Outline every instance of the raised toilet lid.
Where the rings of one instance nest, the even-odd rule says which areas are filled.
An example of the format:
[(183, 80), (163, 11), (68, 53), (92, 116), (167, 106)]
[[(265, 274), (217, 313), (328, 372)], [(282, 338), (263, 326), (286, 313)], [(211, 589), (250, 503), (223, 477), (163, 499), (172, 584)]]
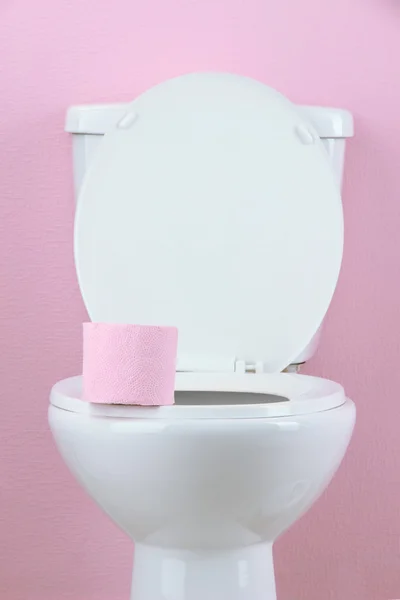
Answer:
[(280, 372), (305, 348), (324, 318), (336, 285), (342, 257), (343, 223), (340, 193), (325, 151), (316, 133), (287, 99), (267, 86), (251, 79), (227, 74), (203, 73), (172, 79), (145, 92), (132, 103), (126, 115), (104, 139), (87, 174), (79, 198), (75, 224), (75, 258), (80, 287), (90, 318), (94, 321), (178, 326), (179, 332), (178, 371), (233, 371), (236, 363), (257, 364), (257, 371)]

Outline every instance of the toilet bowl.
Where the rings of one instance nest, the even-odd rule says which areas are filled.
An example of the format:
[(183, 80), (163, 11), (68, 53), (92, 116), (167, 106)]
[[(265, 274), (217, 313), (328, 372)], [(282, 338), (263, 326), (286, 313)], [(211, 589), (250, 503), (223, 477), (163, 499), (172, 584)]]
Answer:
[(280, 372), (306, 347), (321, 325), (334, 292), (342, 259), (343, 225), (340, 191), (318, 136), (307, 120), (283, 96), (254, 80), (225, 74), (195, 74), (172, 80), (148, 91), (132, 103), (97, 152), (80, 192), (75, 224), (75, 257), (79, 283), (89, 315), (93, 321), (172, 325), (179, 327), (179, 342), (174, 406), (148, 407), (89, 403), (82, 399), (80, 376), (60, 381), (51, 389), (49, 421), (58, 449), (73, 474), (90, 495), (136, 543), (131, 600), (275, 600), (272, 542), (310, 507), (329, 482), (346, 452), (355, 422), (355, 406), (338, 383), (319, 378)]
[[(351, 436), (355, 419), (355, 407), (338, 384), (318, 378), (288, 374), (259, 376), (245, 375), (235, 382), (224, 376), (216, 385), (215, 376), (196, 378), (184, 374), (176, 379), (176, 406), (151, 408), (89, 404), (81, 399), (81, 377), (60, 381), (52, 390), (49, 418), (51, 429), (62, 457), (76, 478), (95, 501), (135, 542), (135, 564), (132, 589), (132, 600), (190, 599), (272, 600), (276, 596), (272, 558), (272, 542), (307, 510), (328, 484), (343, 458)], [(215, 387), (222, 391), (206, 391)]]

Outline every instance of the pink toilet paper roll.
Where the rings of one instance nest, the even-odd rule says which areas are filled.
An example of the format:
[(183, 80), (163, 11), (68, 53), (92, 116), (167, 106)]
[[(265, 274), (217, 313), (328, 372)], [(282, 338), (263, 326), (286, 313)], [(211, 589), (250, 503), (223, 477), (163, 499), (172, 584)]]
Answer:
[(153, 406), (170, 405), (174, 403), (174, 390), (178, 333), (177, 328), (150, 326), (99, 323), (83, 323), (83, 400), (95, 403), (137, 405)]

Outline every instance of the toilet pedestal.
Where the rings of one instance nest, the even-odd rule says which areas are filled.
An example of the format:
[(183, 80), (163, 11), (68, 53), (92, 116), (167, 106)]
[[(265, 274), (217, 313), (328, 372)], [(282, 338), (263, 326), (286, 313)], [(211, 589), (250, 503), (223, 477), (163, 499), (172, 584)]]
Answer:
[(135, 550), (134, 567), (131, 600), (276, 600), (275, 584), (271, 544), (259, 544), (240, 549), (219, 551), (201, 551), (168, 549), (137, 544)]

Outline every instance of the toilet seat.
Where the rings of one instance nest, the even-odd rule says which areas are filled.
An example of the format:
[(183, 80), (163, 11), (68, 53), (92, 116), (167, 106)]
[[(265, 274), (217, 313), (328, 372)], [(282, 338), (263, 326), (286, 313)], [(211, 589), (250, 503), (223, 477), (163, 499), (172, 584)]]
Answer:
[(343, 225), (340, 193), (318, 135), (289, 101), (270, 88), (250, 79), (226, 74), (202, 73), (176, 78), (149, 90), (132, 103), (129, 111), (112, 132), (107, 133), (94, 159), (81, 190), (75, 221), (75, 259), (82, 297), (93, 321), (175, 326), (179, 329), (178, 371), (230, 373), (239, 370), (273, 374), (282, 370), (305, 348), (323, 320), (336, 286), (342, 257)]
[[(95, 404), (84, 401), (81, 396), (81, 377), (73, 377), (60, 381), (53, 387), (50, 398), (51, 405), (67, 411), (94, 417), (109, 417), (145, 419), (241, 419), (282, 417), (316, 413), (337, 408), (345, 403), (346, 399), (342, 386), (329, 380), (310, 376), (284, 373), (263, 375), (207, 374), (178, 373), (176, 379), (176, 392), (198, 392), (211, 393), (228, 392), (254, 394), (254, 403), (240, 403), (240, 395), (237, 403), (204, 405), (198, 404), (165, 406), (161, 407), (148, 407), (121, 405)], [(270, 401), (261, 395), (281, 396), (283, 401)]]

